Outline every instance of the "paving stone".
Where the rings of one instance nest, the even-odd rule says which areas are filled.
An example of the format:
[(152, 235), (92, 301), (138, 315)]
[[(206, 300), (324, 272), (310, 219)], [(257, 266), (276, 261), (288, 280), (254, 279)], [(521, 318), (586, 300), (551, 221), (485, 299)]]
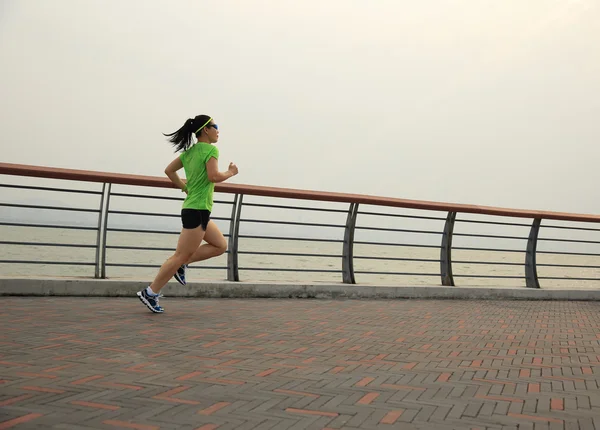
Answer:
[(257, 429), (263, 430), (345, 428), (465, 429), (600, 429), (600, 390), (598, 386), (600, 371), (600, 305), (594, 302), (394, 300), (236, 300), (164, 298), (165, 314), (153, 315), (135, 299), (53, 297), (3, 297), (2, 330), (0, 341), (0, 428), (59, 428), (64, 430), (126, 428), (171, 430), (180, 428)]

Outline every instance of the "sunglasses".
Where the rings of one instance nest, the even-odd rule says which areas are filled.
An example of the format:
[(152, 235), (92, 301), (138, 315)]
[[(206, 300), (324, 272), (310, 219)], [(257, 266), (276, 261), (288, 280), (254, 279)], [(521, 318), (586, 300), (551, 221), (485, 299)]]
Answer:
[(206, 125), (207, 129), (209, 127), (215, 128), (214, 129), (218, 130), (218, 125), (213, 123), (214, 124), (208, 124)]

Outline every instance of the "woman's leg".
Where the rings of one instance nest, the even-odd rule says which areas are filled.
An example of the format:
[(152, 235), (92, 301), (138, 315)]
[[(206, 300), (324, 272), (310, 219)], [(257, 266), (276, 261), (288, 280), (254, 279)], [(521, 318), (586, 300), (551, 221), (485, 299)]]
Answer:
[(150, 287), (154, 293), (158, 294), (161, 289), (165, 286), (168, 281), (174, 274), (180, 266), (190, 259), (198, 248), (206, 233), (200, 225), (198, 227), (194, 229), (182, 229), (175, 253), (168, 259), (164, 262)]
[(227, 242), (216, 224), (210, 219), (203, 239), (208, 243), (203, 244), (197, 248), (185, 264), (190, 264), (194, 262), (201, 261), (221, 255), (227, 251)]

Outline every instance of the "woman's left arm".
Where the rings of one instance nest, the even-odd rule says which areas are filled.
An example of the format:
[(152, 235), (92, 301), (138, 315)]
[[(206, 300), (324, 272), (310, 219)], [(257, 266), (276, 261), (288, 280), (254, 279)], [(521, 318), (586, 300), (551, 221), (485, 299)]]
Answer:
[(185, 192), (187, 192), (187, 187), (185, 182), (181, 179), (177, 173), (183, 166), (182, 162), (179, 157), (175, 158), (165, 169), (165, 173), (174, 184), (180, 189)]

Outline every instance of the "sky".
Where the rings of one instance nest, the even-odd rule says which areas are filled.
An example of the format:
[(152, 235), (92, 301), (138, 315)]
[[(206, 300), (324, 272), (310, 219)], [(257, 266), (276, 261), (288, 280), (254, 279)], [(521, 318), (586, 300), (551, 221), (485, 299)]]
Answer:
[(177, 130), (190, 116), (210, 114), (220, 127), (220, 169), (225, 170), (231, 160), (238, 165), (240, 174), (229, 181), (234, 183), (366, 194), (390, 197), (517, 208), (600, 214), (597, 186), (600, 182), (600, 3), (594, 0), (420, 0), (318, 0), (237, 0), (101, 0), (0, 0), (0, 121), (2, 162), (158, 176), (176, 155), (162, 134)]

